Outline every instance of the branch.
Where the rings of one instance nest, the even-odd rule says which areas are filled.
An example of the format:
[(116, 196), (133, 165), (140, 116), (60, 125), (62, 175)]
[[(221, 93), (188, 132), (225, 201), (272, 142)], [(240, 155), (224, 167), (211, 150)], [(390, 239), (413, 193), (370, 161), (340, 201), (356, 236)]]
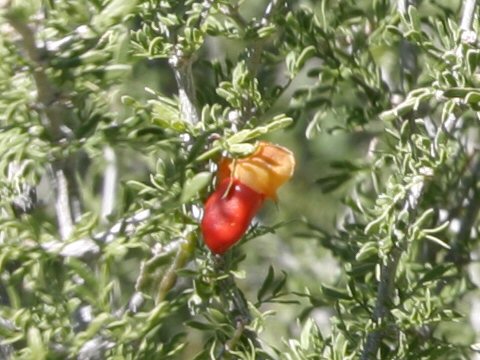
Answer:
[[(361, 356), (361, 360), (366, 360), (375, 359), (382, 340), (385, 335), (387, 330), (384, 326), (384, 320), (389, 314), (395, 287), (395, 280), (399, 261), (402, 254), (406, 249), (404, 249), (404, 243), (395, 244), (395, 245), (388, 255), (385, 263), (381, 265), (380, 278), (377, 289), (377, 293), (375, 307), (373, 312), (372, 319), (377, 328), (368, 335)], [(425, 179), (412, 185), (404, 206), (402, 212), (409, 214), (411, 218), (415, 216), (418, 203), (422, 195), (425, 183)]]
[(56, 102), (58, 98), (58, 92), (50, 82), (46, 73), (46, 69), (43, 62), (46, 54), (44, 50), (38, 48), (35, 42), (34, 32), (29, 26), (14, 15), (7, 13), (6, 17), (10, 24), (17, 32), (21, 36), (22, 40), (23, 46), (33, 66), (33, 75), (37, 91), (37, 98), (42, 110), (44, 110), (46, 117), (42, 118), (48, 123), (45, 124), (50, 136), (57, 141), (64, 137), (64, 131), (61, 127), (63, 120)]
[(132, 234), (135, 230), (137, 225), (150, 217), (151, 213), (151, 209), (142, 210), (127, 218), (122, 219), (116, 223), (106, 231), (95, 234), (93, 237), (94, 240), (108, 243), (113, 241), (118, 235), (122, 233), (128, 235)]
[[(399, 260), (404, 250), (401, 244), (395, 244), (394, 248), (390, 252), (385, 262), (381, 266), (379, 283), (377, 289), (376, 302), (372, 317), (373, 321), (378, 328), (371, 332), (368, 336), (361, 355), (361, 360), (375, 359), (382, 340), (385, 335), (386, 329), (380, 328), (383, 324), (390, 311), (391, 300), (394, 296), (395, 282)], [(393, 105), (402, 101), (405, 95), (404, 84), (404, 74), (406, 70), (414, 71), (416, 67), (416, 57), (413, 45), (402, 39), (400, 43), (400, 81), (398, 89), (401, 94), (392, 94), (392, 101)], [(405, 203), (404, 210), (408, 213), (414, 212), (422, 193), (424, 185), (424, 181), (413, 185), (407, 198)], [(398, 0), (397, 9), (401, 14), (406, 14), (410, 5), (414, 2), (410, 0)], [(371, 145), (376, 146), (377, 140)]]
[(480, 177), (480, 157), (478, 157), (472, 168), (472, 176), (466, 188), (465, 195), (465, 200), (468, 200), (468, 205), (466, 206), (465, 213), (461, 220), (460, 227), (455, 237), (452, 242), (452, 246), (450, 251), (449, 258), (452, 258), (455, 264), (460, 265), (464, 265), (466, 261), (471, 260), (466, 254), (461, 252), (461, 245), (470, 243), (471, 237), (471, 233), (480, 212), (480, 191), (477, 186), (477, 182)]
[(151, 213), (150, 209), (142, 210), (127, 218), (122, 219), (109, 228), (108, 230), (94, 234), (91, 238), (84, 238), (72, 242), (66, 243), (63, 241), (56, 240), (42, 243), (41, 246), (46, 252), (57, 253), (65, 257), (88, 258), (97, 257), (100, 253), (100, 248), (98, 243), (108, 243), (114, 241), (119, 234), (131, 235), (136, 230), (136, 226), (150, 217)]
[[(59, 93), (50, 81), (47, 75), (47, 69), (43, 61), (46, 53), (36, 45), (33, 30), (25, 23), (12, 13), (7, 13), (6, 18), (22, 39), (23, 46), (33, 66), (32, 72), (37, 91), (37, 98), (39, 105), (37, 110), (44, 125), (51, 139), (57, 143), (65, 142), (70, 134), (69, 130), (64, 124), (67, 112), (66, 106), (57, 100)], [(73, 224), (81, 215), (81, 206), (78, 188), (76, 182), (74, 168), (74, 159), (68, 159), (64, 160), (56, 160), (51, 165), (51, 178), (52, 186), (56, 191), (56, 199), (55, 206), (60, 235), (63, 240), (67, 239), (70, 235), (73, 229)]]

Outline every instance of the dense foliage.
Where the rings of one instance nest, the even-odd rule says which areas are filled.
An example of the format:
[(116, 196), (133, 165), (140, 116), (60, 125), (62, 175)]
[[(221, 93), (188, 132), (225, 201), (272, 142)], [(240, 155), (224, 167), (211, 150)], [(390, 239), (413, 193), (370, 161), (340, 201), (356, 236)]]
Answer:
[[(395, 0), (242, 1), (212, 0), (2, 0), (0, 12), (0, 358), (47, 359), (470, 359), (480, 350), (479, 252), (480, 208), (480, 118), (478, 8), (475, 0)], [(203, 204), (215, 184), (216, 163), (222, 154), (236, 159), (252, 153), (258, 141), (267, 139), (292, 149), (298, 162), (293, 179), (278, 193), (278, 203), (267, 204), (239, 244), (222, 255), (213, 255), (205, 246), (199, 230)]]

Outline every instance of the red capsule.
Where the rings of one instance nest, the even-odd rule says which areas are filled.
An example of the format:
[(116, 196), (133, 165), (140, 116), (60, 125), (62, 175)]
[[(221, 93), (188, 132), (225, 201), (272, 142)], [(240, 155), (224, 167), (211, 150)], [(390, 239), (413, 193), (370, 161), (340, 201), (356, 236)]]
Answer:
[(251, 221), (263, 203), (265, 196), (257, 192), (233, 178), (225, 178), (219, 185), (206, 201), (205, 206), (204, 215), (201, 224), (201, 228), (205, 243), (214, 254), (222, 254), (227, 251), (230, 247), (240, 240), (248, 228)]

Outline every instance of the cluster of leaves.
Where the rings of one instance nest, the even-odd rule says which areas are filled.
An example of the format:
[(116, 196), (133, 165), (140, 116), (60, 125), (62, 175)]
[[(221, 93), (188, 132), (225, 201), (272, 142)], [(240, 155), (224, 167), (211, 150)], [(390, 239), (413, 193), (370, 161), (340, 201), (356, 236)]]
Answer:
[[(314, 5), (278, 0), (259, 5), (254, 2), (173, 0), (47, 1), (6, 1), (0, 13), (0, 153), (0, 330), (2, 355), (23, 358), (137, 358), (344, 359), (452, 358), (467, 357), (475, 335), (461, 309), (468, 307), (463, 298), (475, 288), (467, 270), (476, 244), (472, 236), (478, 229), (480, 160), (475, 148), (480, 93), (477, 89), (477, 65), (480, 57), (475, 35), (478, 22), (460, 26), (460, 4), (438, 1), (400, 8), (392, 1), (321, 1)], [(241, 244), (222, 257), (213, 256), (202, 245), (198, 229), (201, 205), (211, 187), (215, 160), (223, 151), (234, 157), (253, 152), (255, 140), (284, 128), (292, 130), (305, 156), (305, 137), (315, 144), (321, 131), (366, 137), (370, 144), (362, 159), (332, 162), (333, 172), (317, 181), (316, 186), (327, 193), (349, 184), (343, 207), (349, 209), (334, 234), (323, 229), (321, 220), (308, 215), (302, 235), (314, 240), (312, 246), (332, 254), (342, 266), (332, 285), (316, 282), (303, 291), (289, 292), (290, 273), (276, 274), (273, 267), (263, 266), (267, 275), (246, 295), (237, 284), (250, 275), (241, 269), (246, 260)], [(269, 344), (263, 336), (273, 316), (272, 304), (291, 311), (300, 302), (300, 337)], [(315, 311), (326, 308), (333, 315), (327, 328), (320, 328), (314, 321)], [(257, 224), (245, 235), (245, 241), (278, 229)], [(461, 325), (464, 338), (458, 341), (448, 329), (454, 321)], [(236, 51), (216, 59), (210, 52), (223, 45)]]
[[(374, 120), (365, 125), (367, 131), (375, 128), (375, 136), (370, 144), (369, 153), (361, 163), (343, 162), (333, 164), (334, 173), (319, 180), (319, 185), (326, 191), (335, 190), (341, 183), (356, 179), (352, 194), (346, 197), (345, 203), (351, 211), (342, 228), (336, 235), (327, 234), (311, 224), (312, 232), (320, 237), (322, 243), (341, 259), (345, 272), (335, 288), (323, 287), (319, 295), (309, 296), (313, 304), (324, 303), (324, 298), (331, 298), (337, 312), (328, 346), (321, 352), (328, 358), (383, 358), (466, 358), (472, 353), (469, 345), (475, 341), (467, 319), (458, 311), (462, 306), (462, 298), (475, 288), (468, 271), (473, 242), (471, 237), (478, 225), (478, 205), (476, 185), (478, 176), (478, 155), (472, 147), (476, 140), (467, 135), (472, 128), (477, 128), (475, 89), (478, 47), (466, 38), (470, 30), (460, 29), (450, 16), (460, 17), (459, 12), (438, 6), (436, 18), (418, 15), (433, 9), (410, 7), (405, 12), (399, 11), (396, 16), (381, 15), (376, 22), (366, 17), (358, 17), (368, 23), (370, 34), (360, 29), (361, 34), (352, 37), (361, 43), (367, 35), (371, 48), (352, 41), (351, 51), (376, 51), (379, 57), (379, 47), (401, 49), (407, 53), (399, 54), (399, 63), (415, 59), (415, 68), (399, 67), (400, 75), (396, 84), (390, 79), (385, 79), (384, 85), (362, 95), (376, 94), (362, 112), (369, 118), (375, 113), (382, 122), (383, 129), (379, 134)], [(371, 67), (370, 74), (361, 75), (365, 84), (373, 74), (381, 74), (385, 69), (376, 60), (359, 55), (359, 59), (367, 59), (368, 65), (351, 68), (362, 73)], [(449, 326), (461, 321), (464, 331), (464, 340), (449, 340)], [(366, 88), (359, 84), (354, 88), (358, 97)], [(314, 85), (305, 92), (309, 96), (316, 91)], [(328, 104), (323, 107), (337, 111), (337, 107)], [(337, 60), (347, 67), (350, 61)]]
[[(221, 37), (233, 31), (225, 24), (235, 15), (227, 15), (224, 26), (211, 30), (223, 7), (233, 10), (230, 5), (219, 1), (199, 5), (192, 1), (180, 4), (175, 1), (113, 1), (104, 3), (79, 1), (8, 3), (2, 11), (2, 115), (2, 243), (2, 325), (3, 350), (12, 356), (46, 358), (72, 356), (91, 358), (106, 356), (172, 358), (185, 346), (183, 321), (189, 316), (203, 317), (209, 320), (202, 330), (212, 334), (205, 354), (229, 351), (251, 347), (256, 352), (255, 332), (260, 328), (262, 315), (259, 311), (254, 322), (250, 312), (265, 302), (275, 301), (286, 279), (274, 286), (271, 272), (255, 306), (247, 304), (230, 274), (239, 262), (231, 261), (221, 268), (202, 246), (198, 250), (198, 208), (212, 180), (207, 161), (227, 150), (233, 156), (253, 151), (250, 141), (290, 124), (292, 120), (284, 115), (272, 116), (246, 124), (246, 120), (265, 111), (258, 83), (243, 60), (227, 71), (215, 69), (214, 98), (195, 100), (195, 89), (188, 89), (189, 65), (209, 32)], [(127, 86), (136, 70), (155, 65), (166, 66), (157, 59), (167, 59), (177, 80), (178, 96), (162, 94), (162, 86), (133, 93)], [(114, 210), (105, 217), (99, 213), (110, 189), (104, 189), (112, 151), (117, 173), (121, 170), (121, 188), (113, 194)], [(24, 195), (23, 188), (38, 185), (39, 201), (28, 211), (14, 212), (13, 200)], [(68, 228), (63, 211), (72, 212), (73, 229), (62, 233), (58, 228)], [(79, 192), (80, 209), (74, 214), (73, 194)], [(57, 176), (63, 172), (68, 175), (66, 189)], [(67, 208), (61, 208), (62, 191), (67, 192)], [(200, 320), (191, 320), (188, 328), (199, 328)], [(194, 113), (185, 110), (185, 103), (192, 101)], [(39, 180), (50, 183), (51, 191), (39, 185)], [(128, 159), (140, 159), (139, 167)], [(184, 280), (173, 290), (179, 276)]]

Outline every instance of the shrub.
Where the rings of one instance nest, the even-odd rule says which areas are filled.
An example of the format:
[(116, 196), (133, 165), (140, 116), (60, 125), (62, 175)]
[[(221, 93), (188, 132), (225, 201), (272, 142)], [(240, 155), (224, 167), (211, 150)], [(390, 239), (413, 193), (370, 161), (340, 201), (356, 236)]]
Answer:
[[(297, 1), (153, 0), (8, 0), (0, 2), (0, 124), (0, 222), (0, 358), (65, 359), (221, 359), (468, 359), (478, 350), (478, 255), (480, 159), (478, 149), (480, 96), (477, 67), (479, 59), (477, 1)], [(199, 229), (204, 201), (213, 190), (219, 156), (240, 158), (251, 153), (262, 138), (292, 149), (297, 161), (295, 176), (279, 193), (277, 206), (268, 203), (240, 242), (222, 256), (212, 254), (204, 245)]]

